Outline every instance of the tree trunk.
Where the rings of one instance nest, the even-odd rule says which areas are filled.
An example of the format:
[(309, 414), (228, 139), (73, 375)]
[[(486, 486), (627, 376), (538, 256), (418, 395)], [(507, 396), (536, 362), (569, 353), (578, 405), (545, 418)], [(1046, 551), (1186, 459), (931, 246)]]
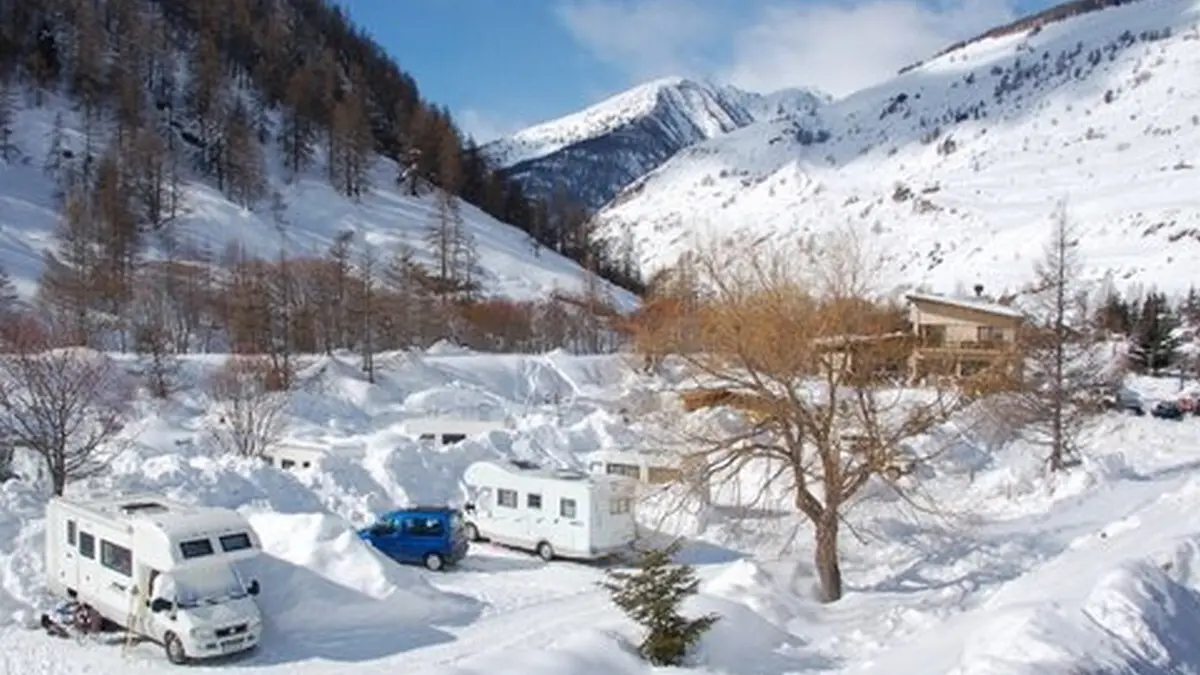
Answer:
[(820, 602), (831, 603), (841, 599), (843, 592), (843, 584), (839, 561), (838, 541), (839, 523), (835, 509), (827, 507), (828, 514), (814, 521), (816, 546), (814, 560), (820, 586)]

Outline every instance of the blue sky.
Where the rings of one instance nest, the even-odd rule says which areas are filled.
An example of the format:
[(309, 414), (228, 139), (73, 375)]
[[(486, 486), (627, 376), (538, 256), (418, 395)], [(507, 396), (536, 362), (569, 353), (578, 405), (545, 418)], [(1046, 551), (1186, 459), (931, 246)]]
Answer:
[(791, 86), (811, 86), (839, 96), (880, 81), (905, 64), (928, 55), (950, 43), (1051, 3), (1041, 0), (339, 0), (356, 23), (364, 27), (415, 78), (425, 98), (449, 106), (461, 126), (484, 141), (543, 120), (569, 113), (642, 81), (668, 75), (706, 77), (760, 92)]

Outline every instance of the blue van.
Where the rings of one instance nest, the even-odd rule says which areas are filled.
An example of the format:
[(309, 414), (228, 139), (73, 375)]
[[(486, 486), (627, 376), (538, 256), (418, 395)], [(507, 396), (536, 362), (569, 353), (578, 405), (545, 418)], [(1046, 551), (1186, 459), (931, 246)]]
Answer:
[(422, 564), (431, 570), (438, 571), (455, 564), (466, 556), (469, 545), (463, 525), (462, 513), (458, 509), (447, 507), (412, 507), (399, 509), (380, 515), (375, 523), (358, 531), (359, 536), (387, 556), (399, 562), (413, 564)]

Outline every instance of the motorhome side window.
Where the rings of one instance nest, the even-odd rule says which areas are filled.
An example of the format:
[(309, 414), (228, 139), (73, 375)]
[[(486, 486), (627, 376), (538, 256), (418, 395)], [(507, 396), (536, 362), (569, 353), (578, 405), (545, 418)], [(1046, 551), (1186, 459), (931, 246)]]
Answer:
[(198, 539), (181, 542), (179, 546), (183, 558), (190, 559), (210, 555), (214, 553), (214, 549), (210, 540), (206, 538), (202, 539)]
[(567, 518), (576, 518), (576, 502), (572, 499), (562, 498), (560, 501), (560, 516)]
[(66, 533), (68, 545), (75, 546), (77, 539), (77, 526), (75, 520), (67, 520), (67, 531)]
[(615, 475), (628, 477), (636, 479), (640, 477), (640, 470), (638, 466), (630, 464), (614, 463), (608, 463), (606, 467), (606, 473), (610, 475)]
[(80, 555), (89, 559), (94, 559), (95, 555), (95, 541), (94, 536), (89, 533), (80, 531), (79, 534), (79, 542), (78, 547)]
[(126, 576), (131, 576), (132, 572), (132, 552), (128, 549), (105, 540), (101, 540), (100, 552), (101, 554), (101, 564), (105, 567)]
[(528, 493), (527, 496), (527, 508), (540, 510), (542, 507), (542, 496), (539, 494)]
[(224, 552), (232, 552), (251, 548), (252, 544), (251, 540), (248, 534), (244, 533), (238, 533), (230, 535), (224, 535), (218, 538), (221, 547)]
[(497, 489), (497, 504), (500, 506), (510, 508), (517, 508), (519, 503), (518, 494), (515, 490), (503, 489)]
[(631, 509), (631, 501), (627, 498), (616, 498), (611, 500), (610, 505), (610, 514), (621, 514), (628, 513)]

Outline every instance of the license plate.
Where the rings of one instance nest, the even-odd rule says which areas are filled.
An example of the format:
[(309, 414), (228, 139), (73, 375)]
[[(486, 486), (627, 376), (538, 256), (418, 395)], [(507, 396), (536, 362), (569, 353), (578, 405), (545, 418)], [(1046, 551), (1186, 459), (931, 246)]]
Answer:
[(224, 640), (219, 643), (222, 650), (230, 650), (241, 646), (244, 642), (246, 638), (233, 638), (235, 639)]

